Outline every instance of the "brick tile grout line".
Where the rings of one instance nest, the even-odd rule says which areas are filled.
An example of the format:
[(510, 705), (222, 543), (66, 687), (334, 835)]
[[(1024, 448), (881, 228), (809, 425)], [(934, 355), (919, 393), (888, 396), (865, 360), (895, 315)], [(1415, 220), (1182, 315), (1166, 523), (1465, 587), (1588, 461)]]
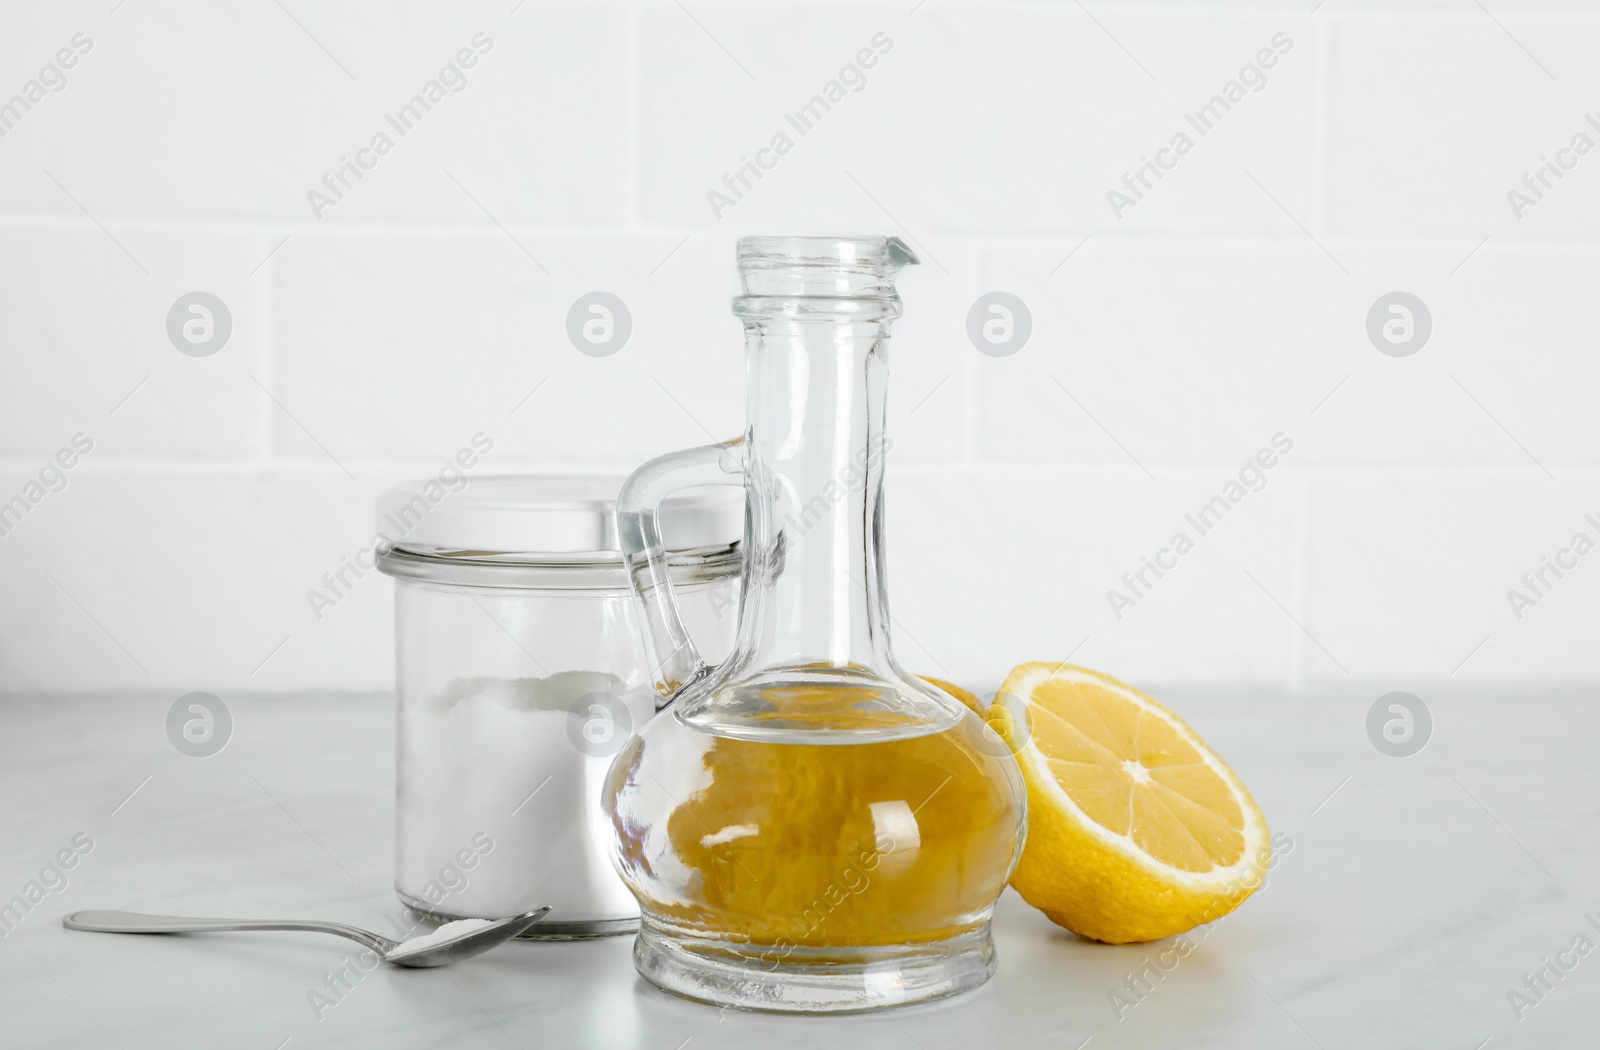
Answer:
[[(1310, 598), (1307, 583), (1308, 571), (1310, 478), (1305, 476), (1294, 477), (1294, 505), (1291, 513), (1290, 538), (1290, 566), (1291, 578), (1289, 605), (1301, 622), (1309, 618)], [(1303, 689), (1311, 674), (1309, 663), (1310, 655), (1300, 631), (1291, 631), (1289, 688), (1297, 692)]]
[[(263, 260), (287, 238), (297, 241), (380, 241), (402, 239), (489, 241), (505, 236), (480, 222), (356, 220), (319, 224), (294, 220), (248, 219), (196, 219), (182, 216), (102, 218), (98, 224), (67, 213), (40, 214), (0, 213), (0, 232), (81, 232), (105, 229), (129, 233), (200, 234), (268, 239), (260, 255)], [(1302, 251), (1306, 236), (1298, 232), (1249, 232), (1227, 233), (1169, 231), (1134, 233), (1106, 230), (1090, 233), (1097, 247), (1129, 252), (1181, 250)], [(611, 241), (646, 240), (669, 242), (688, 236), (726, 236), (710, 225), (686, 225), (661, 222), (565, 224), (515, 220), (504, 223), (504, 230), (530, 239)], [(983, 233), (928, 227), (924, 233), (969, 252), (1002, 251), (1070, 252), (1084, 241), (1083, 227), (1071, 227), (1034, 234)], [(1319, 240), (1348, 252), (1389, 251), (1450, 251), (1457, 259), (1487, 240), (1477, 227), (1456, 233), (1381, 236), (1376, 234), (1319, 235)], [(1600, 233), (1563, 237), (1493, 234), (1498, 251), (1531, 253), (1542, 257), (1600, 252)]]
[[(254, 305), (261, 311), (258, 335), (260, 342), (260, 366), (268, 388), (275, 386), (277, 376), (276, 317), (279, 283), (275, 262), (268, 261), (254, 279), (261, 283), (255, 291)], [(275, 437), (276, 421), (272, 406), (263, 400), (259, 402), (260, 415), (257, 420), (257, 439), (260, 443), (258, 458), (264, 463), (276, 463), (279, 458)]]
[[(964, 422), (962, 446), (956, 466), (960, 469), (972, 470), (983, 465), (979, 450), (978, 432), (981, 406), (979, 354), (975, 350), (968, 352), (969, 347), (958, 343), (966, 359), (963, 365), (963, 397), (966, 418)], [(970, 252), (965, 267), (966, 301), (972, 303), (980, 293), (983, 270), (987, 263), (987, 252)]]
[(1328, 21), (1313, 18), (1311, 31), (1313, 67), (1311, 89), (1311, 152), (1308, 171), (1310, 206), (1308, 218), (1310, 227), (1321, 238), (1327, 239), (1328, 184), (1327, 177), (1329, 118), (1331, 109), (1333, 44)]
[[(1287, 467), (1283, 476), (1316, 482), (1447, 481), (1486, 483), (1549, 481), (1537, 466), (1488, 465), (1467, 467), (1445, 464), (1350, 464)], [(1104, 479), (1148, 479), (1136, 464), (1107, 459), (1100, 462), (987, 460), (969, 463), (953, 458), (897, 461), (894, 476), (929, 478), (955, 471), (980, 471), (989, 476), (1059, 480)], [(74, 470), (100, 476), (114, 473), (253, 474), (265, 467), (286, 474), (323, 476), (340, 473), (340, 466), (318, 455), (287, 456), (264, 463), (257, 458), (193, 459), (134, 457), (83, 463)], [(617, 459), (552, 463), (526, 456), (502, 461), (506, 469), (528, 468), (568, 474), (626, 471), (634, 461)], [(1177, 462), (1151, 458), (1167, 480), (1211, 480), (1238, 467), (1237, 463), (1226, 461)], [(438, 468), (437, 462), (417, 457), (345, 457), (343, 463), (376, 473), (400, 472), (426, 474)], [(1600, 463), (1568, 464), (1552, 460), (1574, 484), (1600, 484)], [(33, 454), (0, 455), (0, 470), (30, 471), (39, 465)]]
[(625, 31), (627, 39), (627, 66), (625, 84), (627, 95), (624, 104), (624, 161), (625, 177), (623, 214), (627, 225), (633, 227), (642, 225), (644, 182), (642, 159), (643, 59), (643, 8), (636, 4), (629, 7)]

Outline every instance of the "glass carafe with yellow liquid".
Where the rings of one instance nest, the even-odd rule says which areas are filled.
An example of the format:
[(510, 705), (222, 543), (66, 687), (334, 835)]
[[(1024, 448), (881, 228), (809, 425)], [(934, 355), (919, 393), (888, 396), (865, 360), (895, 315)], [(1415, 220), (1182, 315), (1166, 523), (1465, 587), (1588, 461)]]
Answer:
[[(747, 431), (739, 440), (671, 454), (645, 464), (627, 481), (619, 501), (619, 527), (665, 707), (615, 758), (602, 797), (615, 831), (618, 869), (643, 910), (633, 957), (641, 974), (661, 987), (692, 998), (740, 1008), (814, 1012), (862, 1010), (935, 998), (978, 986), (995, 970), (990, 915), (1021, 851), (1026, 796), (1013, 758), (976, 716), (952, 697), (901, 669), (892, 652), (883, 559), (885, 419), (889, 326), (901, 313), (894, 275), (916, 258), (898, 238), (755, 237), (738, 244), (743, 293), (733, 304), (748, 333)], [(744, 582), (734, 651), (711, 668), (696, 653), (672, 600), (656, 508), (672, 490), (713, 483), (745, 485)]]

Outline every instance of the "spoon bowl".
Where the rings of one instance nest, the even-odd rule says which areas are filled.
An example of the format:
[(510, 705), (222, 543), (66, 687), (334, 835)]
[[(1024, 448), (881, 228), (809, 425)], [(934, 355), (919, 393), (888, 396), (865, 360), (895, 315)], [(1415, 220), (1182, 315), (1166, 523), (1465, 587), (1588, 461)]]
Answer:
[[(384, 961), (400, 967), (423, 968), (442, 966), (478, 955), (520, 935), (550, 911), (549, 906), (531, 912), (491, 922), (421, 948), (406, 950), (407, 941), (384, 954)], [(439, 930), (444, 930), (453, 924), (448, 923)]]

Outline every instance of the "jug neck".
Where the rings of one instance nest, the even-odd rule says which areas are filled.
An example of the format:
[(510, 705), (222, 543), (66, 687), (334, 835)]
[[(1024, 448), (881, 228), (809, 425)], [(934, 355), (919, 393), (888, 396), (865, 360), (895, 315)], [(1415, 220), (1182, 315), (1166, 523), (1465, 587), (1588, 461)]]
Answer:
[(892, 665), (882, 543), (884, 457), (892, 446), (885, 429), (889, 318), (880, 308), (878, 317), (794, 318), (786, 313), (747, 319), (748, 387), (745, 465), (749, 498), (745, 593), (734, 659), (745, 669), (808, 666), (886, 668)]
[[(798, 732), (782, 713), (794, 702), (808, 707), (804, 720), (825, 737), (853, 718), (852, 734), (907, 735), (955, 724), (965, 712), (956, 701), (898, 668), (891, 649), (883, 551), (885, 458), (891, 446), (885, 427), (889, 326), (901, 311), (893, 275), (917, 260), (898, 238), (743, 238), (738, 247), (744, 293), (733, 301), (747, 331), (747, 429), (740, 439), (659, 456), (634, 471), (617, 500), (619, 531), (653, 664), (656, 689), (682, 723), (725, 735), (760, 737)], [(743, 590), (733, 652), (713, 669), (703, 661), (673, 601), (657, 513), (663, 497), (685, 486), (726, 483), (736, 475), (747, 490)]]

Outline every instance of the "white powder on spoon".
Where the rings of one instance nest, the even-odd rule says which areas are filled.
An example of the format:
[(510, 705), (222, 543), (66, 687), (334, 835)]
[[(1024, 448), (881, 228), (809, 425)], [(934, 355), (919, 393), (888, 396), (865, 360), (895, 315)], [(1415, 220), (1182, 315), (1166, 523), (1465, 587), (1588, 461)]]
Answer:
[(428, 933), (406, 940), (388, 953), (385, 958), (392, 959), (398, 956), (412, 954), (454, 939), (471, 932), (491, 925), (491, 920), (474, 918), (450, 921)]

